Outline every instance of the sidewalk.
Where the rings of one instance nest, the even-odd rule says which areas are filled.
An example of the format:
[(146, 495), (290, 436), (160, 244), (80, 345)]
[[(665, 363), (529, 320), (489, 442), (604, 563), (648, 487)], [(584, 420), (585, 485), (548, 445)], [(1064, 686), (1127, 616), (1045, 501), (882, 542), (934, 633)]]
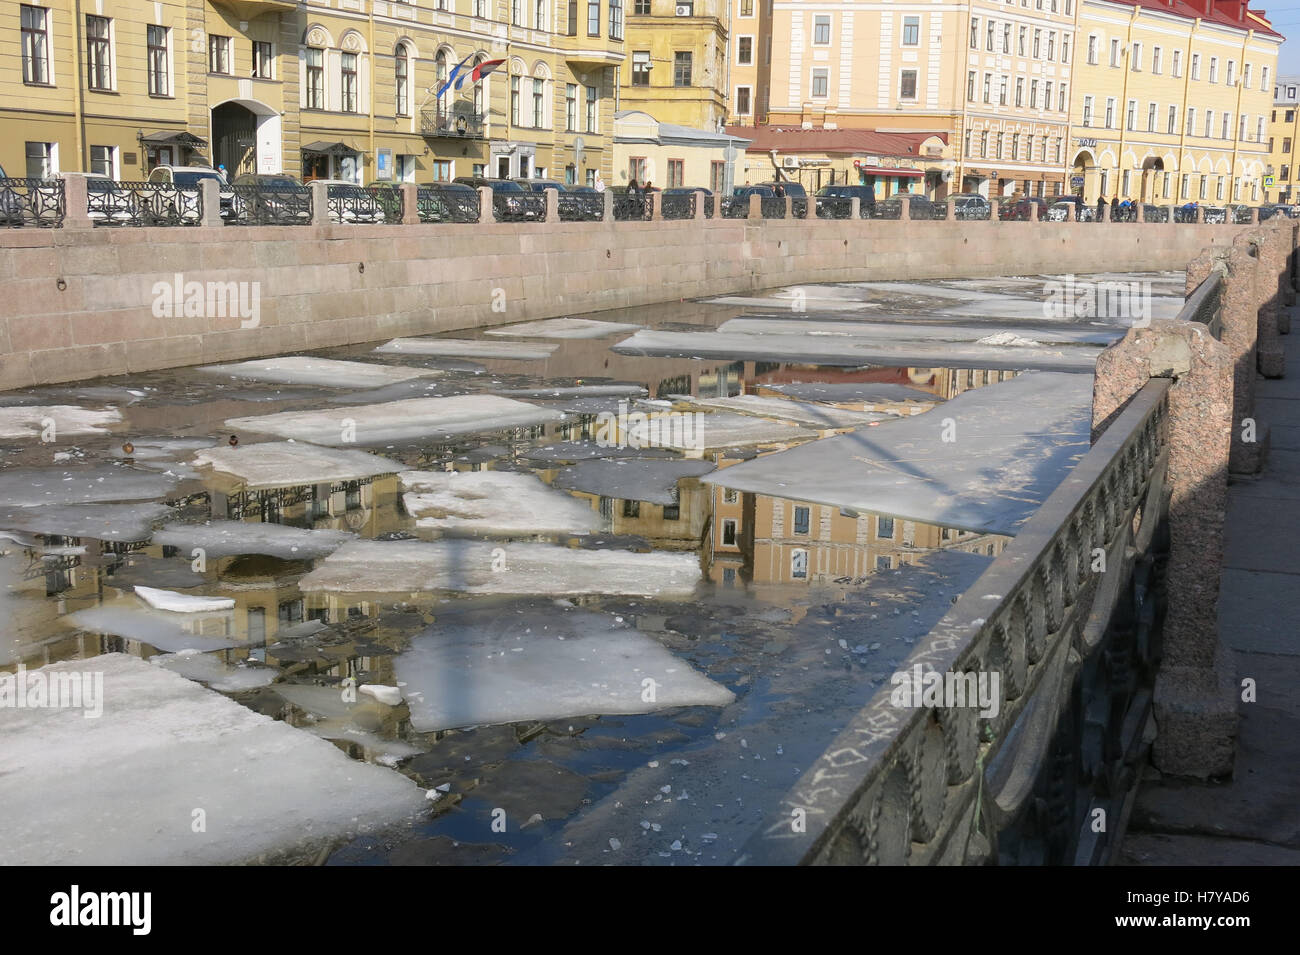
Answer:
[[(1146, 771), (1118, 861), (1128, 865), (1300, 865), (1300, 334), (1282, 338), (1287, 350), (1284, 379), (1258, 382), (1255, 414), (1271, 431), (1271, 450), (1262, 476), (1230, 483), (1219, 616), (1221, 641), (1235, 657), (1238, 682), (1248, 677), (1256, 681), (1256, 703), (1240, 703), (1241, 718), (1233, 779), (1219, 783), (1197, 784), (1162, 779), (1153, 768)], [(1300, 319), (1300, 307), (1291, 308), (1293, 320)]]

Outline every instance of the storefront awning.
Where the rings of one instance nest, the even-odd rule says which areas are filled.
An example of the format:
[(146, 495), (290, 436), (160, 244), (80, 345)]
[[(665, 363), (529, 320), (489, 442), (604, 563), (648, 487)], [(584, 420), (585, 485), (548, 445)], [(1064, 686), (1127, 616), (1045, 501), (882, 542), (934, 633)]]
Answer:
[(303, 154), (331, 155), (359, 154), (360, 151), (342, 142), (317, 141), (300, 147)]
[(903, 168), (892, 168), (872, 166), (858, 166), (857, 171), (862, 174), (867, 175), (907, 178), (921, 178), (924, 174), (922, 170)]
[(152, 146), (179, 146), (191, 148), (205, 148), (207, 144), (206, 140), (185, 131), (172, 131), (160, 130), (142, 135), (141, 140), (144, 144)]

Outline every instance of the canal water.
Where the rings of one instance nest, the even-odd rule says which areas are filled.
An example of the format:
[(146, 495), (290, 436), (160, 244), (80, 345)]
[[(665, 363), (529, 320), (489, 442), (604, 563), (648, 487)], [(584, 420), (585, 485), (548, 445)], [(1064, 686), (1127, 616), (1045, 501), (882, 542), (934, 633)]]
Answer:
[[(725, 469), (789, 448), (927, 413), (968, 390), (1000, 387), (1024, 371), (1014, 347), (995, 364), (961, 360), (974, 337), (937, 338), (953, 355), (952, 365), (812, 364), (775, 354), (703, 359), (613, 351), (637, 329), (706, 334), (735, 319), (770, 318), (830, 322), (1013, 322), (1025, 341), (1050, 339), (1039, 317), (1050, 276), (967, 282), (820, 286), (587, 315), (631, 327), (611, 330), (571, 322), (515, 331), (508, 328), (439, 335), (476, 346), (366, 345), (313, 352), (311, 357), (391, 369), (389, 376), (349, 378), (339, 365), (171, 370), (0, 394), (0, 583), (8, 629), (0, 640), (0, 671), (121, 652), (176, 671), (252, 709), (329, 740), (350, 756), (408, 776), (428, 791), (428, 814), (416, 825), (337, 841), (312, 861), (334, 864), (709, 864), (730, 861), (852, 713), (887, 683), (912, 648), (1008, 543), (1009, 535), (802, 500), (796, 483), (781, 495), (728, 490)], [(454, 397), (461, 424), (425, 420), (399, 407), (387, 418), (375, 405)], [(1150, 284), (1159, 314), (1181, 298), (1181, 275), (1122, 276)], [(548, 414), (515, 420), (515, 402)], [(674, 429), (635, 430), (671, 414)], [(380, 466), (356, 467), (360, 453), (384, 459)], [(1080, 321), (1078, 328), (1114, 329), (1113, 321)]]

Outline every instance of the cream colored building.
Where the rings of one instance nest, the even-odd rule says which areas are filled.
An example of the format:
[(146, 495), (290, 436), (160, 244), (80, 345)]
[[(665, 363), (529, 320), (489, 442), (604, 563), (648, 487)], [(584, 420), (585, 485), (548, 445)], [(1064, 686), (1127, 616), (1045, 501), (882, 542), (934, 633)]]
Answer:
[(1300, 137), (1300, 76), (1281, 76), (1276, 82), (1268, 132), (1269, 157), (1264, 190), (1264, 200), (1285, 203), (1295, 203), (1297, 195), (1297, 182), (1300, 178), (1300, 172), (1297, 168), (1297, 156)]
[(1269, 155), (1267, 140), (1281, 38), (1263, 17), (1241, 3), (1204, 0), (1194, 5), (1180, 2), (1171, 5), (1126, 3), (1113, 0), (1083, 0), (1080, 10), (1079, 46), (1069, 156), (1071, 191), (1092, 203), (1100, 196), (1164, 203), (1262, 202)]
[(696, 129), (661, 122), (646, 112), (626, 110), (616, 113), (614, 123), (614, 185), (626, 185), (633, 175), (639, 183), (649, 182), (658, 188), (699, 187), (718, 193), (726, 192), (735, 175), (735, 159), (750, 144), (748, 140), (708, 130)]
[(726, 67), (728, 32), (726, 21), (728, 0), (628, 0), (630, 6), (626, 36), (627, 60), (620, 74), (620, 108), (648, 112), (667, 124), (714, 131), (725, 118), (727, 90)]

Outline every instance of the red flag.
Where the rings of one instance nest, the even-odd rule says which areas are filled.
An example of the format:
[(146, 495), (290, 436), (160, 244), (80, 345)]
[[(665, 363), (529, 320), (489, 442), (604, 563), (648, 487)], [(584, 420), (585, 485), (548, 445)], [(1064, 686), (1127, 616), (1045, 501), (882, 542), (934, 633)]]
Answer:
[(499, 66), (505, 63), (505, 59), (497, 59), (484, 61), (475, 66), (470, 75), (471, 83), (477, 83), (490, 74)]

